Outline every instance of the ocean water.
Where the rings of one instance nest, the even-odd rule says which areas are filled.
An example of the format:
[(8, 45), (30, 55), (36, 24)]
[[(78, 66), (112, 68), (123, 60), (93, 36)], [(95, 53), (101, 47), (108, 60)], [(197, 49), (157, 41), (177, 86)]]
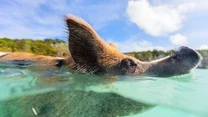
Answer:
[(118, 116), (135, 117), (208, 117), (208, 69), (196, 69), (190, 73), (185, 75), (164, 78), (140, 76), (120, 76), (98, 75), (79, 73), (75, 71), (64, 68), (56, 69), (58, 68), (40, 68), (34, 65), (28, 64), (23, 65), (4, 62), (5, 63), (0, 63), (0, 117), (31, 117), (35, 116), (48, 117), (99, 117), (114, 117)]

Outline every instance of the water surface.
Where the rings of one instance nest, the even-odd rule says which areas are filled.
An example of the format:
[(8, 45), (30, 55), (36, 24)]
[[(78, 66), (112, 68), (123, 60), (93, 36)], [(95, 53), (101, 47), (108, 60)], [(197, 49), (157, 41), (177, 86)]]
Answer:
[(120, 76), (98, 75), (86, 74), (80, 73), (64, 68), (59, 69), (55, 68), (40, 68), (31, 64), (27, 64), (23, 65), (11, 63), (0, 63), (0, 117), (7, 117), (14, 116), (12, 117), (29, 116), (52, 116), (56, 117), (63, 116), (75, 116), (80, 117), (91, 116), (98, 117), (96, 116), (105, 117), (123, 116), (134, 117), (208, 117), (208, 95), (207, 91), (208, 89), (208, 69), (197, 69), (189, 74), (178, 76), (165, 78), (138, 76)]

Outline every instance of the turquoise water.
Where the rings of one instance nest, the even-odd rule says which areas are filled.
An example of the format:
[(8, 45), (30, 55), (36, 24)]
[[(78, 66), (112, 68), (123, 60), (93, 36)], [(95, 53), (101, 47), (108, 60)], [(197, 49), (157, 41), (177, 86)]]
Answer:
[(207, 94), (208, 86), (208, 69), (197, 69), (186, 75), (164, 78), (137, 76), (117, 76), (99, 75), (83, 74), (64, 68), (59, 69), (53, 68), (41, 68), (32, 65), (18, 66), (8, 63), (0, 63), (0, 117), (18, 117), (39, 116), (43, 117), (47, 116), (54, 117), (66, 116), (81, 117), (91, 116), (98, 117), (112, 117), (116, 116), (137, 117), (208, 117), (208, 92)]

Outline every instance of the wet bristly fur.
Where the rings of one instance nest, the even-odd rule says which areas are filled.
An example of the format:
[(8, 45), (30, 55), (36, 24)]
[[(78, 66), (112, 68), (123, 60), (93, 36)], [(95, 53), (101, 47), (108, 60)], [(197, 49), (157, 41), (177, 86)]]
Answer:
[[(65, 19), (66, 22), (69, 35), (69, 40), (68, 38), (69, 45), (69, 49), (71, 56), (64, 59), (65, 63), (68, 67), (79, 71), (91, 73), (100, 72), (119, 72), (120, 67), (122, 60), (129, 57), (119, 51), (118, 50), (116, 45), (112, 43), (109, 44), (103, 41), (101, 38), (89, 24), (83, 20), (77, 17), (71, 15), (67, 15)], [(14, 53), (10, 53), (1, 57), (0, 56), (0, 61), (9, 60), (29, 60), (36, 61), (38, 62), (47, 60), (51, 62), (48, 63), (52, 63), (58, 58), (54, 57), (47, 56), (28, 54), (30, 53), (15, 52)]]
[[(20, 52), (10, 53), (6, 54), (0, 57), (0, 61), (11, 60), (30, 60), (35, 61), (42, 64), (49, 64), (61, 67), (63, 65), (81, 72), (94, 73), (100, 72), (105, 73), (116, 74), (133, 75), (154, 74), (158, 74), (158, 76), (168, 76), (182, 74), (187, 73), (198, 64), (200, 56), (193, 50), (187, 47), (182, 47), (180, 52), (179, 50), (174, 56), (170, 56), (156, 61), (148, 62), (143, 62), (133, 57), (126, 55), (122, 53), (118, 50), (116, 45), (111, 43), (109, 44), (103, 41), (93, 28), (86, 22), (80, 18), (76, 17), (72, 15), (68, 15), (64, 18), (67, 25), (68, 35), (69, 49), (71, 56), (65, 58), (61, 58), (47, 56), (35, 55), (27, 53), (18, 53)], [(179, 70), (173, 68), (181, 68)], [(175, 63), (172, 61), (176, 61)]]
[[(93, 28), (86, 22), (80, 18), (70, 15), (66, 15), (66, 22), (69, 33), (68, 41), (69, 43), (69, 50), (71, 54), (71, 58), (65, 61), (70, 61), (68, 65), (71, 68), (84, 72), (91, 72), (89, 73), (101, 72), (114, 74), (137, 75), (150, 75), (148, 74), (154, 75), (155, 71), (158, 76), (169, 76), (182, 74), (187, 73), (198, 64), (200, 58), (198, 54), (193, 50), (187, 47), (181, 47), (180, 51), (178, 51), (175, 55), (166, 57), (165, 58), (150, 62), (143, 62), (133, 57), (124, 54), (120, 52), (117, 48), (117, 46), (111, 43), (109, 44), (103, 41)], [(178, 61), (175, 63), (171, 62), (173, 61)], [(177, 70), (173, 68), (181, 68)], [(171, 69), (167, 68), (168, 65)]]
[(67, 17), (66, 15), (66, 20), (69, 31), (69, 48), (74, 64), (70, 67), (83, 71), (90, 72), (94, 72), (106, 70), (110, 68), (116, 67), (121, 61), (121, 60), (125, 58), (125, 55), (119, 52), (116, 47), (111, 44), (110, 45), (103, 41), (90, 25), (83, 20), (73, 16), (69, 15)]

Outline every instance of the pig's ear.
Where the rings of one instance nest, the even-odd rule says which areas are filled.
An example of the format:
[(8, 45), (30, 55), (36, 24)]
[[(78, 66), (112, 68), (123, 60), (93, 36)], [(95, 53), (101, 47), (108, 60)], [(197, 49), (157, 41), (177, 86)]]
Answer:
[(89, 72), (93, 72), (98, 71), (101, 67), (99, 61), (100, 60), (108, 53), (108, 50), (110, 46), (102, 40), (92, 27), (86, 22), (80, 18), (71, 15), (67, 15), (66, 17), (66, 21), (68, 29), (69, 35), (68, 39), (69, 45), (69, 50), (71, 54), (72, 58), (76, 64), (75, 67), (79, 70)]

